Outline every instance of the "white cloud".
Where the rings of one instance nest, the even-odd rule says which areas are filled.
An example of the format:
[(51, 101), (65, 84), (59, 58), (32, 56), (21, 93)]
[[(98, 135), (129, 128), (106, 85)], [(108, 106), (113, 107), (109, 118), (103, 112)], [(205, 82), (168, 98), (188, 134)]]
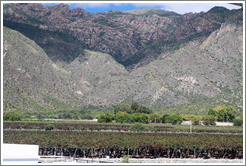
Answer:
[(212, 8), (216, 6), (220, 6), (225, 7), (228, 9), (236, 9), (240, 8), (239, 6), (231, 5), (232, 4), (220, 3), (179, 3), (177, 4), (167, 4), (163, 5), (163, 8), (164, 10), (173, 11), (177, 13), (182, 14), (190, 12), (200, 12), (202, 11), (206, 12)]
[(224, 3), (154, 3), (148, 2), (148, 3), (70, 3), (70, 5), (86, 9), (87, 8), (97, 8), (102, 7), (100, 8), (107, 7), (108, 7), (112, 4), (115, 6), (125, 6), (130, 4), (136, 7), (136, 8), (140, 8), (144, 7), (153, 8), (158, 6), (165, 10), (177, 12), (176, 13), (182, 14), (190, 12), (199, 12), (203, 11), (205, 12), (214, 7), (215, 6), (221, 6), (225, 7), (229, 9), (237, 9), (241, 7), (233, 5), (232, 4)]
[(67, 3), (71, 6), (82, 8), (84, 9), (89, 8), (102, 8), (107, 7), (111, 4), (109, 3)]
[(208, 3), (198, 3), (189, 2), (185, 3), (156, 3), (152, 2), (140, 3), (114, 3), (110, 2), (106, 3), (90, 2), (85, 2), (87, 3), (66, 3), (76, 8), (77, 7), (85, 9), (92, 8), (105, 8), (111, 6), (109, 5), (119, 6), (123, 6), (132, 5), (136, 7), (137, 8), (154, 8), (159, 7), (162, 9), (170, 11), (173, 11), (177, 13), (182, 14), (190, 12), (199, 12), (203, 11), (206, 12), (215, 6), (221, 6), (225, 7), (229, 9), (237, 9), (241, 7), (233, 5), (232, 4), (224, 3), (212, 3), (214, 2)]

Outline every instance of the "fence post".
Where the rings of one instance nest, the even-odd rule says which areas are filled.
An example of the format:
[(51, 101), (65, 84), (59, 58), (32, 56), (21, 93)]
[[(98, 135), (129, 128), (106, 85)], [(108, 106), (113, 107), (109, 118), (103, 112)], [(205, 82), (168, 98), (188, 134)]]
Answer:
[(192, 133), (192, 121), (190, 117), (190, 133)]

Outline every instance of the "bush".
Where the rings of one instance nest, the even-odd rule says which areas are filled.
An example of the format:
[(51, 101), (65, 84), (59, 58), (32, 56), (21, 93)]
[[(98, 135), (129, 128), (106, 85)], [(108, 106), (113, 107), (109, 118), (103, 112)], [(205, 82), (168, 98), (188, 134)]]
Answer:
[(242, 126), (243, 124), (243, 116), (239, 116), (235, 118), (233, 122), (234, 126)]
[(171, 115), (169, 114), (164, 114), (161, 119), (162, 121), (162, 123), (167, 123), (166, 120), (167, 122), (167, 118)]
[(156, 114), (150, 114), (149, 117), (149, 121), (152, 123), (160, 123), (161, 122), (161, 118), (160, 115)]
[(54, 129), (54, 126), (51, 124), (49, 124), (45, 126), (45, 131), (50, 131)]
[(112, 122), (113, 119), (114, 121), (114, 115), (109, 113), (105, 113), (101, 115), (98, 119), (98, 123), (105, 123), (103, 122), (108, 123)]
[(132, 123), (133, 121), (130, 114), (129, 114), (125, 112), (118, 112), (116, 115), (115, 120), (116, 122), (125, 123)]
[(148, 114), (152, 113), (152, 110), (145, 106), (138, 104), (137, 102), (133, 101), (130, 108), (131, 108), (132, 113), (143, 113)]
[(138, 124), (134, 124), (130, 127), (130, 131), (138, 132), (146, 130), (145, 126), (142, 124), (136, 123)]
[(205, 125), (215, 125), (216, 117), (215, 117), (211, 115), (207, 115), (202, 118), (204, 126)]
[(169, 116), (166, 118), (166, 123), (171, 123), (173, 125), (177, 124), (181, 124), (183, 122), (182, 117), (178, 114), (174, 114)]
[(18, 121), (22, 120), (22, 116), (19, 112), (15, 110), (10, 110), (12, 111), (7, 111), (3, 113), (3, 120), (6, 121)]
[(242, 126), (243, 124), (243, 120), (237, 119), (236, 118), (233, 122), (233, 125), (236, 126)]
[(186, 115), (181, 115), (182, 119), (186, 121), (190, 121), (191, 120), (193, 125), (199, 125), (201, 118), (202, 120), (201, 116), (197, 116), (192, 114), (188, 114)]
[(133, 122), (146, 123), (146, 125), (149, 121), (148, 120), (148, 115), (143, 113), (133, 113), (131, 117), (132, 117)]

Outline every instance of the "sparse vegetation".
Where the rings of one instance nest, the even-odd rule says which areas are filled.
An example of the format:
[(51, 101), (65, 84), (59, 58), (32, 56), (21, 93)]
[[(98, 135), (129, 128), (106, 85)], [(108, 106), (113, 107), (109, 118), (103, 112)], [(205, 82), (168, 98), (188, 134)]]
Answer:
[(135, 124), (134, 124), (130, 127), (130, 131), (137, 132), (143, 131), (146, 130), (145, 126), (143, 124), (137, 123)]

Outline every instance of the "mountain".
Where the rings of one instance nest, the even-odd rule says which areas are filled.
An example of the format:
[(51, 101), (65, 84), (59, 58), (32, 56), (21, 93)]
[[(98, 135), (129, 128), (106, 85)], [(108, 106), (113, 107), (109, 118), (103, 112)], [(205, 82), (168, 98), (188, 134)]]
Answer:
[[(79, 56), (80, 48), (106, 53), (111, 55), (118, 62), (122, 64), (129, 70), (141, 64), (146, 64), (153, 60), (161, 53), (176, 49), (189, 41), (203, 41), (215, 30), (219, 28), (221, 24), (235, 17), (241, 19), (242, 15), (240, 11), (233, 10), (231, 11), (225, 8), (217, 7), (205, 13), (179, 15), (173, 12), (154, 9), (150, 10), (144, 9), (125, 12), (118, 11), (114, 12), (95, 13), (89, 13), (79, 8), (71, 10), (68, 4), (61, 4), (53, 6), (45, 7), (41, 4), (10, 4), (4, 6), (4, 26), (17, 30), (36, 42), (40, 47), (44, 49), (47, 54), (54, 61), (70, 62), (75, 58)], [(68, 53), (65, 56), (64, 51)]]
[(154, 108), (198, 114), (205, 114), (208, 108), (222, 104), (227, 104), (235, 106), (239, 115), (242, 111), (243, 75), (242, 71), (243, 61), (243, 41), (242, 10), (230, 10), (220, 7), (215, 7), (205, 13), (189, 13), (182, 15), (172, 12), (156, 9), (124, 11), (113, 11), (98, 13), (89, 13), (79, 8), (71, 10), (68, 5), (62, 4), (46, 7), (41, 4), (5, 4), (4, 9), (4, 56), (3, 60), (4, 66), (4, 106), (5, 110), (13, 108), (32, 111), (55, 111), (63, 109), (73, 109), (88, 106), (108, 107), (120, 103), (129, 103), (134, 100), (140, 103)]

